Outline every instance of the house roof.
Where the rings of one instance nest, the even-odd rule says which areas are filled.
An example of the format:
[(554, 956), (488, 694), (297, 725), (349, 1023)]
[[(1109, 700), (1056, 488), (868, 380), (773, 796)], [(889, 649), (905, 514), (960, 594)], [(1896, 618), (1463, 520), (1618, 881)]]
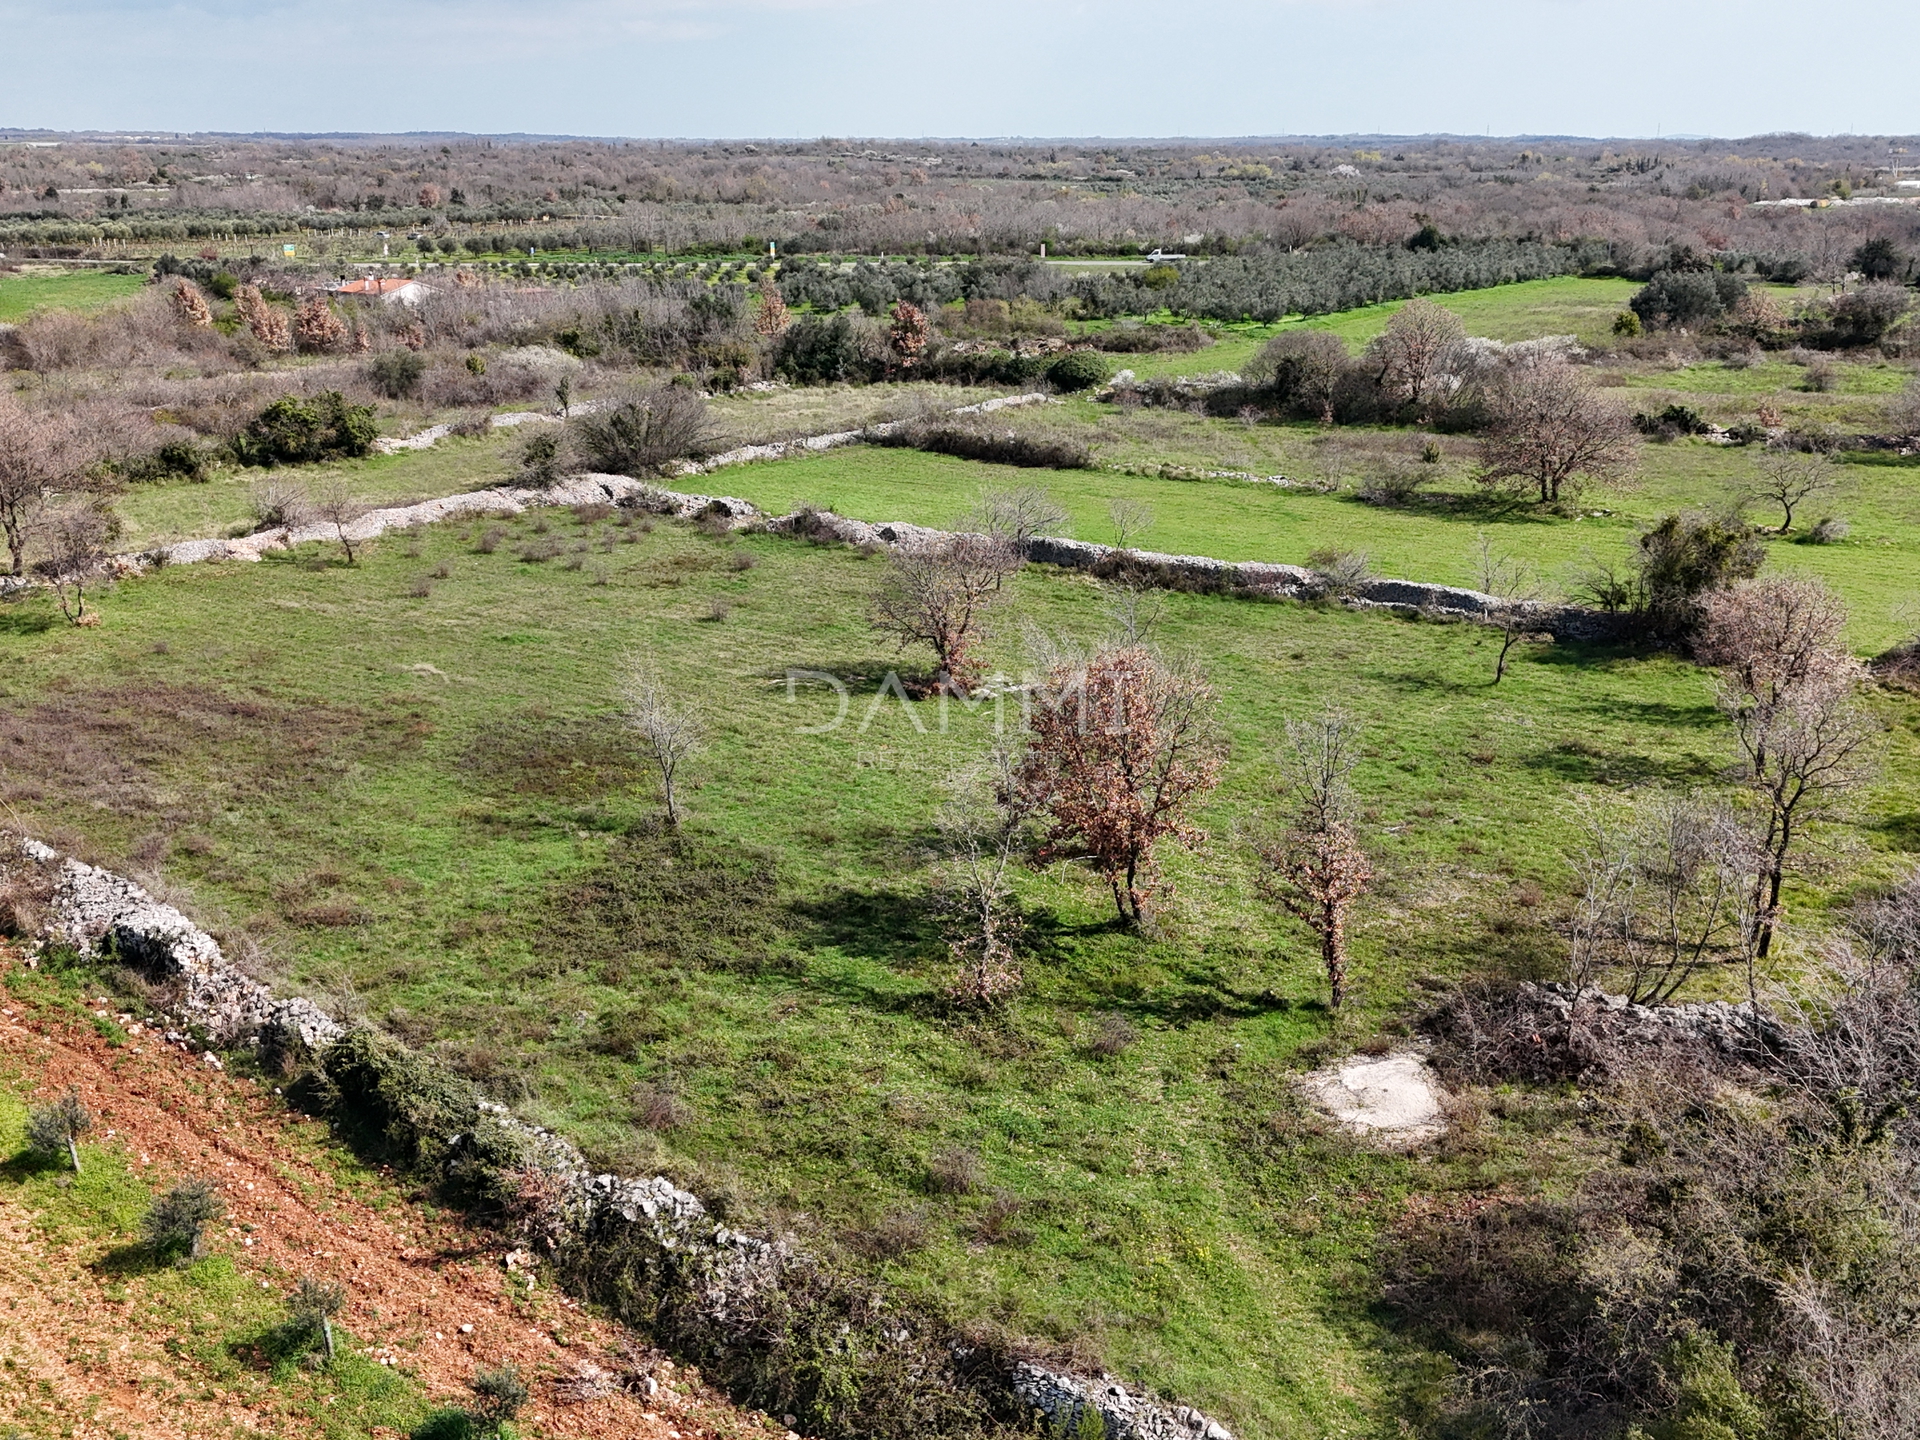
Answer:
[(409, 287), (426, 288), (416, 279), (405, 277), (369, 277), (341, 283), (333, 288), (334, 294), (384, 296), (397, 293)]

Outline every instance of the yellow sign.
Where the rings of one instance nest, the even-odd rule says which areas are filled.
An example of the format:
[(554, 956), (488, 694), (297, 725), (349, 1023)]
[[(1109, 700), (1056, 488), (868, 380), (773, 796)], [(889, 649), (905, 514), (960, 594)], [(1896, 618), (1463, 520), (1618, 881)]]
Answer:
[(296, 253), (296, 245), (292, 243), (287, 243), (282, 246), (284, 256), (293, 257)]

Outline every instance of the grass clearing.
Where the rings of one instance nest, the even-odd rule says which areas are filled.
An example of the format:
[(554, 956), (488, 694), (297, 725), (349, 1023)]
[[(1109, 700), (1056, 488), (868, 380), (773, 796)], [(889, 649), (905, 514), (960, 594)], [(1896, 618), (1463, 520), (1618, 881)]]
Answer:
[(147, 283), (145, 275), (116, 274), (98, 270), (56, 272), (33, 271), (0, 275), (0, 323), (16, 323), (42, 310), (62, 310), (84, 313), (96, 311), (139, 292)]
[[(36, 829), (108, 859), (158, 866), (232, 944), (248, 936), (288, 987), (353, 1002), (624, 1169), (663, 1169), (745, 1216), (781, 1219), (978, 1327), (1037, 1338), (1209, 1408), (1245, 1437), (1392, 1433), (1394, 1393), (1427, 1363), (1385, 1327), (1372, 1302), (1372, 1244), (1412, 1199), (1490, 1183), (1536, 1184), (1543, 1159), (1531, 1142), (1432, 1162), (1365, 1151), (1322, 1129), (1295, 1101), (1289, 1077), (1326, 1050), (1393, 1026), (1423, 986), (1466, 971), (1550, 965), (1570, 788), (1715, 785), (1729, 748), (1705, 674), (1672, 658), (1531, 649), (1497, 690), (1487, 631), (1330, 610), (1169, 595), (1160, 639), (1207, 660), (1236, 756), (1202, 819), (1212, 843), (1170, 865), (1181, 896), (1158, 939), (1117, 933), (1097, 884), (1069, 869), (1019, 878), (1037, 937), (1027, 996), (1004, 1023), (950, 1015), (939, 1000), (948, 962), (927, 907), (926, 853), (945, 774), (990, 744), (994, 709), (900, 705), (877, 688), (896, 657), (862, 619), (879, 560), (767, 536), (720, 540), (664, 523), (650, 532), (560, 512), (519, 518), (494, 554), (476, 554), (474, 525), (379, 541), (353, 569), (305, 557), (163, 570), (106, 598), (100, 630), (4, 634), (9, 803)], [(1333, 699), (1368, 717), (1360, 788), (1383, 882), (1354, 937), (1360, 1004), (1337, 1022), (1322, 1006), (1313, 947), (1259, 906), (1231, 828), (1262, 803), (1284, 720)], [(686, 848), (664, 846), (611, 717), (621, 658), (641, 647), (708, 720)], [(992, 659), (1018, 673), (1017, 621), (1084, 638), (1106, 629), (1108, 598), (1086, 577), (1034, 569), (1019, 577)], [(1856, 855), (1846, 886), (1883, 874), (1912, 843), (1911, 795), (1890, 784), (1840, 834)], [(792, 667), (848, 677), (849, 719), (830, 734), (796, 733), (833, 718), (831, 691), (786, 684)], [(1912, 774), (1919, 737), (1910, 710), (1888, 703), (1897, 773)], [(619, 899), (671, 896), (675, 925), (634, 925)], [(515, 558), (538, 524), (581, 568)], [(1092, 1043), (1110, 1013), (1139, 1036), (1116, 1055)], [(1826, 896), (1799, 887), (1795, 913), (1817, 914)], [(451, 573), (416, 597), (413, 581), (442, 563)]]

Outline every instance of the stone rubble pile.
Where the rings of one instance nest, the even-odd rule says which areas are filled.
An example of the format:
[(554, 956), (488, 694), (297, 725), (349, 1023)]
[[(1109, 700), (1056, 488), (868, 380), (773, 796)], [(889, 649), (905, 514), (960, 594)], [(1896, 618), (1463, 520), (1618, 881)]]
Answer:
[(1614, 1042), (1660, 1044), (1676, 1041), (1702, 1043), (1729, 1057), (1749, 1059), (1784, 1049), (1790, 1038), (1786, 1028), (1748, 1002), (1731, 1003), (1724, 1001), (1654, 1006), (1633, 1003), (1626, 996), (1554, 983), (1536, 985), (1530, 983), (1519, 986), (1519, 997), (1555, 1025), (1566, 1026), (1575, 1022), (1577, 1005), (1580, 1020), (1604, 1031)]

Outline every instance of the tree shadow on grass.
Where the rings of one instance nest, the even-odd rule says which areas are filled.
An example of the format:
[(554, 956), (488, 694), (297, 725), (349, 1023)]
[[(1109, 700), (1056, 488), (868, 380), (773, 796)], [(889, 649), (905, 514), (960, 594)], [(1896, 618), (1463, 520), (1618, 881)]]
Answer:
[(175, 1266), (176, 1262), (172, 1255), (159, 1252), (146, 1242), (132, 1242), (112, 1248), (90, 1266), (97, 1275), (122, 1279), (157, 1273)]
[(0, 634), (21, 636), (42, 634), (53, 628), (59, 618), (52, 609), (26, 608), (15, 605), (0, 605)]
[[(287, 1320), (263, 1330), (249, 1338), (229, 1341), (224, 1348), (229, 1357), (242, 1367), (259, 1373), (270, 1374), (292, 1367), (309, 1355), (322, 1355), (320, 1335), (312, 1326), (291, 1320)], [(336, 1327), (336, 1344), (343, 1337)]]
[(26, 1148), (0, 1164), (0, 1181), (20, 1184), (27, 1180), (50, 1172), (69, 1169), (68, 1162), (64, 1154), (54, 1154)]
[(1519, 763), (1528, 769), (1547, 774), (1569, 784), (1642, 784), (1657, 781), (1669, 784), (1698, 783), (1715, 779), (1719, 767), (1695, 755), (1666, 758), (1604, 748), (1573, 738), (1521, 758)]
[(1920, 811), (1909, 811), (1903, 813), (1887, 816), (1878, 821), (1874, 827), (1882, 833), (1893, 848), (1908, 853), (1920, 851)]

